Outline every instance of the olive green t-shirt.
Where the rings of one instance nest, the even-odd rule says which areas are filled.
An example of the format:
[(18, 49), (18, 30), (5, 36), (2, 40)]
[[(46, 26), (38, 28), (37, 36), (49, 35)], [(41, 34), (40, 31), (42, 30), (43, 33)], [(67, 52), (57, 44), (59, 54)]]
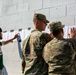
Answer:
[(0, 69), (1, 71), (4, 66), (3, 63), (3, 54), (1, 49), (2, 43), (1, 41), (0, 43)]

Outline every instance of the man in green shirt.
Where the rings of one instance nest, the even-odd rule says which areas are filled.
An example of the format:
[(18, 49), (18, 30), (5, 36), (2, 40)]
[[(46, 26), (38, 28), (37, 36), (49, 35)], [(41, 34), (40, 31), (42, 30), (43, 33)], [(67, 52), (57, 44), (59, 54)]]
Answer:
[[(13, 38), (6, 41), (0, 42), (0, 75), (4, 75), (3, 74), (2, 70), (4, 66), (3, 63), (3, 54), (1, 48), (1, 46), (5, 45), (11, 42), (18, 37), (18, 34), (16, 34)], [(0, 39), (2, 39), (2, 29), (0, 27)]]
[(54, 37), (53, 40), (52, 39), (49, 43), (48, 42), (44, 48), (43, 56), (45, 61), (46, 61), (46, 64), (47, 62), (49, 66), (48, 71), (49, 69), (49, 75), (76, 75), (76, 69), (75, 65), (76, 65), (75, 59), (75, 55), (76, 51), (75, 52), (76, 48), (76, 39), (74, 39), (74, 37), (76, 34), (75, 30), (73, 29), (75, 28), (71, 29), (71, 30), (70, 34), (69, 39), (67, 39), (63, 38), (64, 33), (63, 29), (64, 25), (61, 25), (63, 24), (59, 21), (55, 22), (53, 22), (49, 24), (49, 28), (52, 33)]
[(33, 18), (34, 28), (35, 26), (34, 30), (32, 30), (31, 34), (27, 37), (23, 43), (22, 54), (23, 52), (23, 62), (22, 67), (23, 65), (22, 72), (23, 70), (23, 75), (48, 75), (48, 66), (45, 62), (42, 56), (43, 50), (44, 47), (47, 42), (51, 40), (49, 39), (51, 39), (49, 35), (45, 33), (42, 33), (42, 31), (44, 31), (47, 25), (47, 23), (50, 21), (47, 20), (45, 15), (39, 13), (35, 13)]

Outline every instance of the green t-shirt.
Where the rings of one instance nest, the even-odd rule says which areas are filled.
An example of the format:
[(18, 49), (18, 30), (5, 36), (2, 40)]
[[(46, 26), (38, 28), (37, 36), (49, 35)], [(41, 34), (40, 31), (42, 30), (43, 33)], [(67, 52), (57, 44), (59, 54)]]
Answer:
[(3, 54), (1, 49), (2, 43), (1, 41), (0, 44), (0, 69), (2, 70), (4, 66), (3, 63)]
[(0, 42), (0, 46), (2, 46), (2, 42)]

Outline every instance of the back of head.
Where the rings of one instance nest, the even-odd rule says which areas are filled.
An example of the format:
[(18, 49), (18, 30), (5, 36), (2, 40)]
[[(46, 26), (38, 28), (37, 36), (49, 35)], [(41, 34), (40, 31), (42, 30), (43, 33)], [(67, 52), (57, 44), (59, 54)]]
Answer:
[(40, 13), (35, 13), (33, 18), (33, 22), (34, 21), (37, 19), (42, 21), (46, 23), (49, 23), (49, 21), (47, 20), (45, 15)]
[(60, 33), (61, 30), (62, 32), (62, 30), (64, 26), (65, 25), (61, 25), (63, 24), (59, 21), (55, 22), (53, 22), (49, 24), (49, 27), (50, 31), (54, 34), (52, 35), (56, 35)]
[(46, 16), (40, 13), (35, 13), (33, 18), (33, 22), (34, 22), (35, 29), (38, 29), (40, 31), (44, 31), (46, 27), (48, 22), (49, 22), (46, 18)]

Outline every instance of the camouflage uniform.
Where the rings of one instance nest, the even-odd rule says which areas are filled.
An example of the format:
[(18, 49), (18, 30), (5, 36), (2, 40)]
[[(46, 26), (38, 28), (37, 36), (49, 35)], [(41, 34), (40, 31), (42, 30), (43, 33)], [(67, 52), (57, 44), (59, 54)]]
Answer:
[[(23, 54), (23, 63), (24, 61), (23, 65), (22, 63), (24, 71), (24, 75), (48, 75), (48, 63), (47, 65), (42, 56), (42, 54), (44, 45), (49, 41), (50, 41), (50, 37), (48, 36), (47, 35), (47, 34), (41, 32), (36, 29), (31, 32), (31, 33), (23, 43), (23, 49), (22, 47), (23, 52), (22, 50)], [(26, 49), (25, 50), (28, 38), (29, 40), (29, 45), (27, 46), (30, 46)]]
[(75, 62), (73, 62), (74, 56), (74, 51), (72, 46), (71, 43), (68, 42), (63, 39), (54, 38), (54, 39), (45, 46), (44, 51), (44, 55), (43, 55), (45, 60), (49, 65), (49, 75), (75, 75), (75, 70), (73, 69), (74, 65), (73, 63)]
[[(76, 47), (73, 39), (65, 39), (61, 37), (59, 38), (55, 37), (53, 40), (46, 44), (46, 46), (44, 48), (43, 56), (46, 62), (47, 64), (48, 62), (49, 68), (49, 75), (76, 75), (75, 60), (74, 62), (75, 58), (75, 47)], [(49, 27), (51, 32), (55, 31), (64, 27), (65, 26), (60, 23), (62, 22), (54, 22), (50, 24)]]
[(67, 41), (71, 43), (74, 50), (75, 57), (74, 58), (74, 63), (75, 75), (76, 75), (76, 39), (74, 38), (70, 38), (72, 39), (66, 39)]

